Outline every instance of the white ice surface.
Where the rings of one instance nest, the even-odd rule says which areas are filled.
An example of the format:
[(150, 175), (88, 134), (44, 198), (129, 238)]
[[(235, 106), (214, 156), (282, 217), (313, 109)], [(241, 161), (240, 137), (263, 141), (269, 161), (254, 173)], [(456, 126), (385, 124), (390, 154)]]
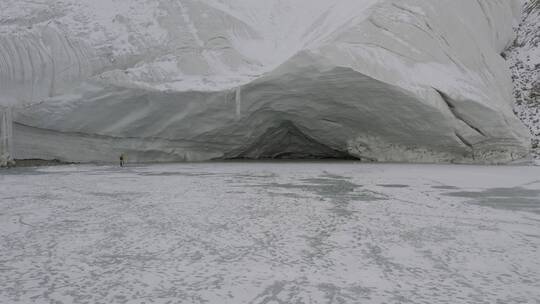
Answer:
[(204, 164), (136, 166), (123, 169), (105, 166), (68, 166), (0, 171), (0, 303), (232, 303), (537, 303), (540, 298), (540, 262), (538, 258), (540, 242), (540, 167), (427, 166), (413, 165), (368, 165), (344, 163), (212, 163)]

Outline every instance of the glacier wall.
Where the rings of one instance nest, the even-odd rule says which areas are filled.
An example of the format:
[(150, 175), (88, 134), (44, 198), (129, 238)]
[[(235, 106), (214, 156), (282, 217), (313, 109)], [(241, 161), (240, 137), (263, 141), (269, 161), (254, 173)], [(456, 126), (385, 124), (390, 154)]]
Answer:
[(521, 0), (412, 0), (406, 1), (386, 0), (280, 1), (216, 0), (148, 1), (62, 0), (51, 6), (45, 1), (24, 1), (6, 0), (0, 4), (0, 51), (0, 103), (14, 109), (13, 150), (15, 158), (38, 158), (80, 162), (115, 161), (120, 153), (127, 153), (131, 161), (192, 161), (229, 158), (357, 158), (370, 161), (505, 163), (529, 157), (529, 134), (512, 112), (512, 84), (508, 67), (500, 54), (514, 39), (513, 25), (521, 13)]

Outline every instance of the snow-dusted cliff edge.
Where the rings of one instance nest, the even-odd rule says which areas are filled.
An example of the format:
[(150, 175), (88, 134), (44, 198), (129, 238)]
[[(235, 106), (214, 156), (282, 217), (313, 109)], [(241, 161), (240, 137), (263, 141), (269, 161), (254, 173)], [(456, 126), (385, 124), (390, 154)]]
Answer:
[(512, 76), (514, 80), (514, 94), (516, 99), (515, 112), (521, 119), (529, 129), (533, 137), (533, 154), (536, 159), (540, 159), (540, 1), (536, 0), (527, 0), (525, 4), (521, 22), (517, 30), (517, 37), (514, 43), (504, 54), (511, 66)]
[(0, 5), (0, 105), (13, 110), (13, 153), (16, 158), (36, 158), (72, 161), (113, 161), (123, 152), (127, 153), (132, 161), (187, 161), (226, 158), (302, 158), (351, 157), (376, 161), (505, 163), (527, 157), (529, 153), (529, 134), (512, 112), (512, 83), (507, 65), (500, 55), (514, 40), (513, 26), (521, 14), (521, 0), (411, 0), (407, 1), (375, 0), (292, 1), (204, 0), (119, 1), (91, 0), (32, 1), (4, 0)]

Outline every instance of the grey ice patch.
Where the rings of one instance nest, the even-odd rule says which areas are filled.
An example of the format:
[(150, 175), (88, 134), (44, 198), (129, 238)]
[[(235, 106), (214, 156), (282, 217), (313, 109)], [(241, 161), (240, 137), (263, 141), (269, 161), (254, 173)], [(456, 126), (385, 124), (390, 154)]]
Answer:
[(61, 172), (52, 172), (42, 171), (35, 167), (15, 167), (13, 168), (2, 168), (2, 170), (0, 170), (0, 175), (26, 176), (51, 175), (52, 174), (64, 174)]
[(339, 196), (353, 192), (361, 186), (353, 183), (344, 179), (332, 178), (310, 178), (306, 179), (302, 179), (302, 181), (310, 185), (313, 191), (320, 195), (324, 197), (334, 197)]
[(536, 213), (540, 214), (540, 199), (527, 198), (519, 197), (514, 198), (496, 198), (482, 199), (477, 203), (480, 205), (495, 208), (508, 210), (515, 211), (524, 211)]
[(536, 213), (540, 213), (540, 190), (536, 190), (519, 187), (515, 187), (513, 188), (493, 188), (480, 191), (462, 191), (447, 193), (444, 195), (455, 197), (469, 198), (474, 199), (472, 202), (478, 205), (500, 209), (515, 211), (523, 211)]
[(409, 186), (410, 185), (398, 184), (379, 184), (376, 186), (378, 186), (386, 188), (408, 188)]
[(137, 174), (144, 176), (148, 176), (167, 177), (176, 176), (193, 177), (212, 176), (216, 174), (205, 173), (201, 173), (181, 172), (142, 172)]
[(520, 187), (515, 187), (513, 188), (492, 188), (481, 191), (463, 191), (447, 193), (446, 195), (449, 196), (459, 197), (472, 198), (499, 197), (505, 197), (509, 198), (518, 197), (540, 197), (540, 190), (527, 189)]
[(258, 187), (270, 188), (278, 188), (290, 190), (295, 189), (305, 192), (317, 195), (324, 199), (328, 199), (341, 205), (354, 201), (375, 201), (385, 199), (378, 193), (366, 190), (360, 191), (357, 190), (363, 186), (351, 182), (345, 177), (324, 175), (323, 177), (315, 178), (309, 178), (301, 179), (302, 183), (272, 183), (255, 185)]
[(453, 186), (444, 185), (441, 185), (437, 186), (432, 186), (433, 189), (446, 190), (457, 190), (460, 188)]

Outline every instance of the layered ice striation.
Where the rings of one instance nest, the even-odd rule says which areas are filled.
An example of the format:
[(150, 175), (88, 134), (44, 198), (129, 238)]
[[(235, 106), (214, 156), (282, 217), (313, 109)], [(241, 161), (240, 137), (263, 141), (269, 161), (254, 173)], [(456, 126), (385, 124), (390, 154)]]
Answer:
[(213, 0), (171, 0), (137, 1), (83, 0), (35, 1), (5, 0), (0, 3), (0, 101), (5, 109), (13, 109), (13, 153), (16, 158), (55, 159), (78, 162), (115, 160), (120, 153), (127, 153), (131, 161), (193, 161), (214, 159), (307, 158), (355, 158), (372, 161), (506, 163), (529, 156), (529, 133), (512, 111), (512, 83), (508, 66), (500, 55), (514, 40), (513, 26), (521, 14), (521, 0), (465, 0), (443, 1), (419, 0), (297, 0), (293, 1)]

